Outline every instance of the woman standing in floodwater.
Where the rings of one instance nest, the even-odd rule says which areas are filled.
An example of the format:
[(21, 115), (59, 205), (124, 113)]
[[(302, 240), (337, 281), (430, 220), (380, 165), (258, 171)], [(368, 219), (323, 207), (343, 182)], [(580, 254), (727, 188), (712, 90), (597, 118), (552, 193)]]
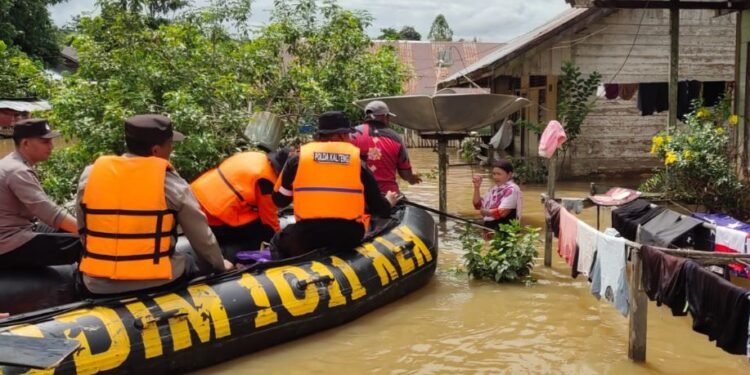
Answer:
[(472, 180), (474, 188), (473, 195), (473, 205), (479, 212), (482, 217), (485, 226), (490, 229), (496, 230), (500, 224), (508, 223), (514, 219), (520, 219), (521, 215), (521, 210), (522, 194), (520, 188), (513, 180), (513, 168), (510, 162), (503, 160), (498, 160), (492, 164), (491, 176), (494, 184), (481, 199), (479, 190), (483, 179), (480, 175), (473, 176)]

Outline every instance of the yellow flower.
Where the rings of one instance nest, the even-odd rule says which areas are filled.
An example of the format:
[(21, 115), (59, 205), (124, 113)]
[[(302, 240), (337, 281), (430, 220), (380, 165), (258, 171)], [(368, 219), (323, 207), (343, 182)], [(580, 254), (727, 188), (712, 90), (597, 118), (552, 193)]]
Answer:
[(717, 128), (716, 129), (716, 133), (719, 135), (721, 135), (725, 133), (725, 132), (724, 128), (720, 127), (719, 127)]
[(691, 160), (692, 158), (692, 152), (689, 150), (684, 150), (683, 153), (683, 159), (686, 160)]
[(668, 166), (672, 164), (677, 161), (677, 154), (673, 151), (668, 151), (664, 163), (667, 167)]
[(700, 119), (707, 118), (709, 117), (711, 113), (709, 109), (704, 107), (703, 107), (699, 109), (696, 114), (696, 117)]
[(653, 137), (652, 138), (652, 144), (650, 153), (655, 155), (664, 143), (664, 139), (661, 135), (657, 135)]
[(734, 114), (728, 117), (728, 123), (733, 126), (735, 126), (738, 124), (739, 120), (738, 115)]

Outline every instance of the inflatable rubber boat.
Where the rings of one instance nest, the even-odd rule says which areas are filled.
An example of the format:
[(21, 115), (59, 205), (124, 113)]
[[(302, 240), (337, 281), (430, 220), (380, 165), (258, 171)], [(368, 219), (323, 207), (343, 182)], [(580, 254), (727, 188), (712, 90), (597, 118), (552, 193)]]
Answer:
[[(194, 280), (177, 290), (110, 299), (84, 300), (12, 316), (0, 321), (0, 352), (14, 350), (14, 355), (1, 355), (0, 374), (32, 373), (61, 374), (125, 373), (142, 374), (180, 373), (212, 365), (283, 342), (350, 321), (426, 285), (435, 272), (438, 253), (437, 234), (433, 218), (423, 210), (406, 206), (397, 211), (390, 223), (377, 234), (369, 237), (356, 249), (334, 252), (314, 252), (295, 258), (259, 264), (213, 277)], [(12, 285), (16, 288), (24, 287), (28, 296), (41, 292), (48, 301), (65, 301), (72, 291), (63, 281), (69, 279), (70, 269), (50, 268), (32, 275), (4, 275), (0, 285)], [(16, 297), (16, 308), (23, 309), (34, 305), (28, 297)], [(48, 353), (49, 364), (41, 360)]]

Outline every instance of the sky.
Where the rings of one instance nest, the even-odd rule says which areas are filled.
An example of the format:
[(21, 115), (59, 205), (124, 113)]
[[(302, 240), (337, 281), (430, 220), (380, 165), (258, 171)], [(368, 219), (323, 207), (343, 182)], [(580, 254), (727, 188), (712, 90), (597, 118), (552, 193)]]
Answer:
[[(366, 10), (374, 17), (373, 24), (367, 31), (371, 37), (378, 37), (381, 28), (392, 27), (398, 29), (405, 25), (414, 26), (425, 40), (431, 24), (438, 14), (443, 14), (454, 33), (454, 40), (464, 39), (471, 40), (476, 37), (481, 42), (505, 42), (534, 28), (541, 25), (569, 7), (564, 0), (466, 0), (462, 1), (428, 0), (339, 0), (338, 4), (346, 8)], [(60, 26), (70, 21), (72, 17), (85, 12), (96, 12), (95, 0), (68, 0), (49, 9), (55, 23)], [(249, 23), (254, 26), (260, 26), (267, 23), (274, 0), (256, 0), (253, 4), (253, 14)], [(199, 6), (208, 2), (208, 0), (191, 0), (193, 4)]]

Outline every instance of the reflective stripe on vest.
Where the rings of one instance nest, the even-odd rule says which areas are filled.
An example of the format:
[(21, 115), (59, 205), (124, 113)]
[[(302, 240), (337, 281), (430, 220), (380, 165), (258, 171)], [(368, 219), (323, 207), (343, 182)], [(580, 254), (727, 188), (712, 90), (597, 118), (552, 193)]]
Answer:
[(172, 238), (176, 233), (175, 212), (167, 208), (164, 186), (167, 170), (171, 167), (168, 161), (154, 157), (134, 157), (102, 156), (96, 160), (90, 172), (81, 202), (81, 207), (84, 217), (84, 228), (80, 231), (86, 248), (80, 266), (80, 271), (89, 276), (121, 280), (155, 280), (173, 278), (170, 257), (173, 253)]
[(359, 148), (349, 143), (343, 142), (314, 142), (302, 146), (300, 150), (299, 165), (293, 184), (294, 206), (295, 215), (301, 220), (327, 218), (353, 220), (362, 220), (365, 211), (364, 188), (361, 181), (361, 162)]
[(242, 152), (234, 155), (222, 162), (218, 167), (203, 174), (190, 185), (203, 210), (209, 218), (209, 225), (218, 225), (241, 226), (258, 219), (257, 207), (256, 186), (259, 179), (266, 179), (274, 183), (277, 177), (272, 165), (264, 153), (256, 152)]

